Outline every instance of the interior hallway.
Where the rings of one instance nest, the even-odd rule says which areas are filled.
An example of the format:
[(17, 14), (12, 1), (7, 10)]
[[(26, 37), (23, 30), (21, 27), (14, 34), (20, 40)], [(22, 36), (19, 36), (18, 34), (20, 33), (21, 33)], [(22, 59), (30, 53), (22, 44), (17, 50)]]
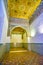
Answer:
[[(43, 3), (42, 4), (40, 4), (41, 3), (41, 0), (19, 0), (19, 1), (18, 0), (8, 0), (8, 3), (7, 0), (0, 0), (1, 1), (0, 13), (1, 13), (1, 18), (2, 20), (1, 20), (1, 27), (0, 27), (1, 28), (0, 31), (2, 32), (0, 33), (2, 36), (0, 36), (0, 42), (2, 42), (3, 43), (2, 46), (0, 46), (0, 65), (43, 65), (43, 56), (40, 55), (38, 54), (40, 52), (42, 54), (43, 52), (42, 52), (43, 51), (42, 48), (43, 46), (42, 47), (40, 47), (41, 45), (38, 46), (38, 44), (35, 44), (31, 46), (32, 47), (32, 51), (29, 51), (30, 49), (27, 50), (27, 49), (24, 48), (11, 48), (10, 51), (8, 53), (4, 53), (8, 51), (9, 48), (8, 47), (10, 46), (9, 44), (8, 45), (4, 43), (9, 43), (9, 42), (14, 44), (11, 44), (11, 47), (25, 47), (28, 48), (29, 47), (30, 48), (30, 46), (26, 44), (22, 44), (22, 43), (29, 43), (30, 41), (29, 40), (30, 40), (30, 38), (33, 38), (34, 37), (37, 36), (37, 33), (36, 32), (41, 33), (39, 31), (37, 31), (38, 29), (36, 30), (36, 29), (34, 29), (34, 28), (37, 28), (38, 27), (38, 25), (36, 27), (34, 27), (34, 25), (36, 25), (36, 22), (38, 22), (40, 20), (40, 22), (43, 22), (42, 19), (40, 20), (40, 17), (38, 21), (37, 19), (39, 15), (42, 14), (40, 12), (41, 10), (40, 7), (38, 7), (39, 5), (40, 4), (40, 6), (42, 6)], [(34, 25), (32, 25), (34, 27), (33, 30), (30, 30), (30, 26), (32, 28), (31, 25), (32, 23), (34, 23), (34, 20), (35, 20), (35, 24)], [(32, 31), (33, 35), (30, 34), (31, 32)], [(41, 16), (41, 18), (43, 18), (43, 16)], [(35, 35), (34, 35), (34, 32), (35, 32)], [(39, 40), (42, 39), (42, 37)], [(6, 47), (7, 47), (7, 50), (6, 50)], [(7, 10), (9, 11), (7, 12)], [(37, 13), (37, 11), (39, 12)], [(9, 16), (7, 17), (7, 15)], [(8, 29), (8, 27), (10, 28)], [(10, 37), (11, 39), (9, 39)], [(6, 39), (8, 40), (6, 41)], [(19, 43), (21, 43), (20, 45)], [(33, 52), (35, 50), (35, 52)], [(14, 4), (14, 3), (16, 3)], [(36, 11), (36, 10), (38, 10)], [(3, 23), (3, 25), (2, 24)], [(10, 23), (8, 24), (8, 23)], [(43, 27), (42, 28), (43, 29)], [(11, 40), (9, 41), (9, 40)], [(16, 44), (16, 43), (18, 43)], [(29, 46), (27, 47), (27, 46)], [(5, 1), (6, 1), (6, 2)], [(8, 5), (7, 5), (8, 4)], [(42, 7), (41, 7), (42, 8)], [(43, 9), (42, 9), (43, 10)], [(8, 15), (9, 14), (9, 15)], [(3, 16), (4, 16), (4, 17)], [(40, 25), (39, 25), (40, 26)], [(41, 25), (42, 26), (42, 25)], [(11, 33), (11, 34), (10, 34)], [(15, 40), (16, 40), (16, 41)], [(36, 40), (37, 41), (37, 40)], [(42, 40), (43, 41), (43, 40)], [(32, 41), (31, 41), (32, 42)], [(34, 42), (35, 43), (35, 42)], [(41, 50), (41, 51), (40, 51)]]

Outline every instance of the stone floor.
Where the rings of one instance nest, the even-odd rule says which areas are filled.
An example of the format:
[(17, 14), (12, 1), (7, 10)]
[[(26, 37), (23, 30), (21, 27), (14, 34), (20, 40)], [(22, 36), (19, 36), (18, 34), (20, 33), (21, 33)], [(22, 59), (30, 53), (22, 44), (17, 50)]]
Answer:
[[(11, 49), (9, 53), (5, 54), (4, 59), (3, 57), (2, 65), (43, 65), (43, 56), (41, 56), (38, 54), (34, 52), (29, 51), (23, 52), (10, 52), (12, 51)], [(23, 50), (23, 49), (22, 48), (22, 50)], [(14, 51), (15, 50), (13, 50), (13, 51)]]
[(15, 48), (17, 47), (14, 48), (14, 47), (9, 50), (11, 51), (16, 51), (27, 50), (26, 48), (19, 47)]

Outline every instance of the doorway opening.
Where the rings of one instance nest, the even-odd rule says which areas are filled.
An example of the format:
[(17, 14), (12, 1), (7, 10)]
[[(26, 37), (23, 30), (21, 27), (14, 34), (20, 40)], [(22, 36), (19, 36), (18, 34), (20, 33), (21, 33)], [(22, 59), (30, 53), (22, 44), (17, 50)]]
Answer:
[(25, 48), (29, 48), (26, 46), (28, 46), (27, 42), (28, 38), (27, 40), (27, 34), (26, 30), (21, 27), (16, 27), (12, 29), (10, 33), (11, 33), (10, 36), (11, 43), (10, 46), (12, 48), (18, 49), (21, 48), (19, 49)]

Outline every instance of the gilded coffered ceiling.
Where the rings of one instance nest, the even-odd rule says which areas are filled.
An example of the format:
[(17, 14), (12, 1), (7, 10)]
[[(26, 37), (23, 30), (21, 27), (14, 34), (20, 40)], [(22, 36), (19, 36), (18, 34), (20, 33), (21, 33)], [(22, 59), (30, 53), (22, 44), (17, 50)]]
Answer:
[(9, 16), (13, 18), (18, 18), (29, 19), (36, 9), (39, 4), (40, 4), (41, 0), (8, 0), (8, 8)]

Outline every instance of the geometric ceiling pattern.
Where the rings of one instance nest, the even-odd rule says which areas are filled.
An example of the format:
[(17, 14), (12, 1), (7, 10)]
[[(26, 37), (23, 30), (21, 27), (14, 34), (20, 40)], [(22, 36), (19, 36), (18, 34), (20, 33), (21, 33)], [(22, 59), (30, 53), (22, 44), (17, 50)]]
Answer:
[(8, 0), (8, 8), (9, 16), (13, 18), (18, 18), (29, 19), (36, 9), (39, 4), (40, 4), (41, 0)]

